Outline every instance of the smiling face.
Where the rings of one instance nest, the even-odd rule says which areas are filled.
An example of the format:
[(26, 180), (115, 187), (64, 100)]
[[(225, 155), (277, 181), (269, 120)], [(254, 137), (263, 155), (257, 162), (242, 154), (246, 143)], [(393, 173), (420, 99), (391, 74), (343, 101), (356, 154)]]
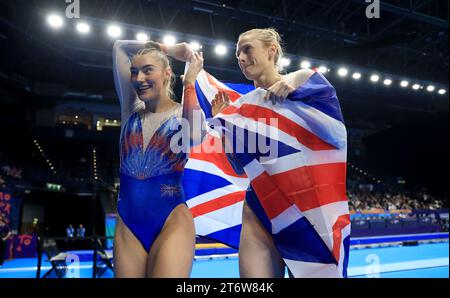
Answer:
[(252, 80), (256, 80), (268, 71), (273, 71), (276, 69), (275, 62), (275, 57), (277, 50), (274, 44), (267, 45), (260, 41), (254, 35), (248, 34), (250, 35), (245, 35), (240, 38), (237, 45), (236, 55), (240, 69), (247, 79)]
[(145, 101), (157, 100), (167, 96), (167, 85), (170, 83), (171, 71), (170, 67), (165, 67), (161, 61), (154, 54), (148, 53), (149, 54), (137, 55), (133, 57), (130, 70), (131, 74), (131, 82), (140, 100)]

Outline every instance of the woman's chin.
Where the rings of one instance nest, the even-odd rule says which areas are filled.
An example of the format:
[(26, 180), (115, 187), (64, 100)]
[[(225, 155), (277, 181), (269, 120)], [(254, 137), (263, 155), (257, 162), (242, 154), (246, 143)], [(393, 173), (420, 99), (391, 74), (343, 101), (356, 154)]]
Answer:
[(256, 75), (248, 71), (243, 71), (243, 74), (247, 80), (254, 81), (256, 76), (254, 76)]
[(156, 100), (156, 98), (150, 94), (138, 94), (138, 98), (142, 101), (145, 102), (152, 101)]
[(244, 74), (245, 78), (250, 81), (255, 81), (256, 79), (256, 77), (255, 76), (247, 75)]

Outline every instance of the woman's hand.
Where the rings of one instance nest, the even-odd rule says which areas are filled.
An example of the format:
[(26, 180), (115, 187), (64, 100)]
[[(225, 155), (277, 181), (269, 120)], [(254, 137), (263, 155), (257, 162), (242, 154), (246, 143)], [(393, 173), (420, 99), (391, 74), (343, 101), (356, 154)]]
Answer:
[(187, 43), (183, 42), (184, 43), (180, 43), (173, 45), (164, 45), (166, 48), (167, 55), (177, 60), (184, 62), (190, 59), (192, 55), (194, 52), (191, 48)]
[(197, 78), (198, 73), (203, 69), (203, 61), (204, 63), (203, 54), (201, 53), (193, 52), (193, 53), (190, 58), (190, 64), (188, 69), (185, 75), (184, 76), (184, 85), (194, 85)]
[(280, 102), (280, 103), (284, 102), (288, 95), (294, 91), (295, 91), (295, 89), (287, 83), (283, 81), (278, 81), (269, 88), (267, 89), (267, 93), (264, 98), (264, 100), (266, 103), (269, 99), (275, 106), (276, 102)]
[(211, 103), (212, 107), (212, 113), (213, 117), (214, 117), (221, 112), (227, 107), (230, 105), (230, 100), (228, 94), (224, 91), (219, 91), (216, 95), (214, 99)]

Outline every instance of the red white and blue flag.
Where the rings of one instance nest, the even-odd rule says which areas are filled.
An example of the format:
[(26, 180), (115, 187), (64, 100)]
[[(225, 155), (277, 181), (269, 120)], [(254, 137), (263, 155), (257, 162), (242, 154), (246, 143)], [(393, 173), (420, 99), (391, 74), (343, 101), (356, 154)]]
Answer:
[[(232, 132), (234, 158), (239, 162), (239, 168), (223, 153), (208, 151), (208, 146), (223, 139), (210, 134), (197, 153), (192, 153), (185, 169), (184, 186), (187, 202), (194, 216), (197, 234), (209, 237), (234, 247), (238, 247), (243, 203), (246, 191), (250, 185), (256, 194), (260, 205), (269, 224), (265, 226), (272, 235), (276, 246), (294, 277), (346, 277), (349, 251), (350, 221), (346, 191), (346, 165), (347, 143), (346, 129), (335, 90), (322, 74), (316, 72), (305, 83), (292, 93), (284, 103), (275, 105), (263, 101), (265, 90), (244, 85), (223, 84), (202, 70), (196, 83), (196, 94), (206, 117), (211, 117), (211, 101), (219, 90), (228, 91), (232, 104), (217, 116), (225, 132)], [(253, 134), (277, 153), (269, 157), (249, 142)], [(243, 130), (244, 134), (236, 133), (236, 129)]]
[[(240, 173), (233, 168), (224, 152), (219, 152), (215, 150), (209, 150), (216, 144), (222, 144), (222, 139), (212, 134), (208, 134), (202, 144), (192, 148), (184, 171), (183, 184), (186, 201), (193, 215), (197, 234), (201, 236), (205, 236), (238, 249), (242, 220), (243, 201), (250, 182), (245, 173)], [(211, 103), (218, 91), (222, 90), (228, 93), (232, 102), (254, 89), (253, 86), (241, 84), (227, 84), (219, 81), (203, 70), (197, 76), (196, 87), (196, 95), (206, 118), (212, 118)]]

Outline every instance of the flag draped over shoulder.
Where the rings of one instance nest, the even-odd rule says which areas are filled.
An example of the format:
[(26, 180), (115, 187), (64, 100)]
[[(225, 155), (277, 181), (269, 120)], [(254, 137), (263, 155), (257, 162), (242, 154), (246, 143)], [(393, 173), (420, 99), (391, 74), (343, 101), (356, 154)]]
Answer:
[[(197, 232), (227, 244), (238, 245), (240, 226), (242, 219), (242, 204), (247, 189), (250, 185), (258, 199), (264, 218), (257, 214), (261, 221), (267, 221), (266, 229), (272, 234), (276, 246), (294, 277), (346, 277), (349, 249), (350, 221), (346, 191), (346, 164), (347, 142), (346, 130), (335, 90), (322, 74), (316, 72), (305, 83), (292, 93), (284, 103), (275, 105), (263, 101), (266, 90), (239, 87), (222, 84), (203, 71), (198, 78), (196, 86), (197, 95), (206, 116), (210, 116), (210, 103), (219, 88), (229, 91), (232, 104), (217, 116), (226, 133), (234, 132), (229, 135), (239, 168), (230, 162), (225, 153), (217, 154), (200, 153), (191, 155), (186, 167), (184, 186), (188, 205), (194, 215)], [(258, 146), (260, 140), (271, 149), (269, 154)], [(211, 142), (214, 137), (209, 135), (205, 142)], [(244, 133), (236, 133), (237, 129)]]

